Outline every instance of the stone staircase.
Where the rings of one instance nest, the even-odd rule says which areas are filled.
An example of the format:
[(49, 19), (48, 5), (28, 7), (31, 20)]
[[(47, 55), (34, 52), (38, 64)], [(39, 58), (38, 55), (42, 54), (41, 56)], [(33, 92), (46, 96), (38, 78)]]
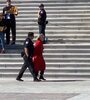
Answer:
[[(16, 18), (17, 22), (17, 42), (15, 46), (6, 46), (6, 53), (4, 54), (0, 54), (0, 78), (11, 78), (15, 79), (23, 63), (23, 59), (20, 57), (20, 53), (23, 47), (23, 42), (29, 31), (33, 31), (35, 34), (35, 38), (38, 34), (37, 15), (38, 10), (38, 6), (40, 3), (44, 3), (48, 18), (47, 19), (49, 22), (46, 28), (46, 35), (48, 38), (48, 44), (44, 44), (44, 57), (47, 65), (45, 73), (45, 77), (50, 80), (89, 80), (90, 74), (90, 26), (90, 17), (89, 19), (90, 11), (90, 1), (88, 0), (12, 0), (12, 4), (13, 4), (17, 6), (19, 10), (19, 14)], [(28, 70), (27, 69), (24, 75), (25, 78), (32, 79), (30, 74)], [(2, 11), (2, 9), (5, 5), (5, 1), (0, 1), (0, 11)]]

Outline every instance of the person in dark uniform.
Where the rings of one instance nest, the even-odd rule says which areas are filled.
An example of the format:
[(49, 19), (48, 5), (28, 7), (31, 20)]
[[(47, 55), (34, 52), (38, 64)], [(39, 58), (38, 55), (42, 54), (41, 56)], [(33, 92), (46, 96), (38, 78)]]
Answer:
[(7, 24), (6, 23), (7, 28), (6, 33), (6, 44), (10, 44), (10, 28), (12, 32), (12, 40), (11, 44), (15, 44), (16, 40), (16, 23), (15, 16), (18, 15), (18, 11), (16, 7), (16, 6), (11, 5), (11, 0), (7, 0), (7, 7), (6, 5), (3, 9), (3, 13), (5, 17), (6, 22)]
[(32, 61), (32, 59), (34, 52), (34, 46), (32, 40), (34, 37), (34, 33), (33, 32), (29, 32), (28, 35), (28, 36), (24, 42), (24, 54), (23, 55), (24, 63), (16, 79), (16, 80), (20, 81), (24, 81), (20, 78), (22, 78), (23, 74), (27, 67), (29, 68), (29, 70), (31, 73), (33, 77), (34, 81), (41, 81), (38, 79), (37, 78), (34, 71), (34, 65)]
[[(46, 12), (44, 8), (44, 4), (40, 4), (39, 6), (38, 19), (39, 30), (39, 34), (43, 34), (45, 38), (45, 34), (46, 24), (49, 22), (47, 21), (46, 20), (47, 16)], [(45, 40), (44, 39), (44, 41), (45, 41)]]

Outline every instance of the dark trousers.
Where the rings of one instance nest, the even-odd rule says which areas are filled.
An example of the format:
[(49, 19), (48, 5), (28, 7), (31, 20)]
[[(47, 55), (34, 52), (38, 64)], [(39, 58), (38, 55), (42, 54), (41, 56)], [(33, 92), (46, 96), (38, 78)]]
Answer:
[(12, 42), (14, 42), (15, 44), (16, 38), (16, 21), (14, 20), (10, 21), (7, 21), (7, 25), (6, 34), (6, 43), (9, 44), (10, 42), (10, 30), (11, 28), (12, 36)]
[(39, 26), (39, 33), (44, 35), (45, 37), (45, 31), (46, 25), (44, 24), (40, 25)]
[(29, 60), (25, 55), (24, 57), (24, 63), (17, 77), (17, 79), (18, 79), (22, 78), (23, 74), (27, 68), (27, 66), (32, 75), (35, 80), (37, 78), (34, 71), (34, 67), (31, 57)]

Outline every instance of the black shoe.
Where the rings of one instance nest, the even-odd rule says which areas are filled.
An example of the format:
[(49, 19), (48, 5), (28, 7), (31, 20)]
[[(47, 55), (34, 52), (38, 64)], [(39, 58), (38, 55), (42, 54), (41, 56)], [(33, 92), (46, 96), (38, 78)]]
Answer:
[(15, 42), (11, 42), (11, 45), (15, 45)]
[(24, 81), (24, 80), (16, 78), (17, 81)]
[(47, 80), (43, 77), (39, 77), (40, 80)]
[(39, 82), (42, 81), (36, 78), (32, 81), (37, 82)]

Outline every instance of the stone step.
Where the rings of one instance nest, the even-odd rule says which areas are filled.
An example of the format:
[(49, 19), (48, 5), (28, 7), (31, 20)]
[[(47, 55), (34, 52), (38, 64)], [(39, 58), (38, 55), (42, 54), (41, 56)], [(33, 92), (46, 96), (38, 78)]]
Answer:
[[(64, 23), (67, 23), (68, 22), (68, 23), (76, 23), (77, 22), (78, 25), (80, 23), (82, 22), (82, 23), (85, 23), (84, 21), (86, 21), (87, 24), (89, 19), (90, 20), (90, 18), (87, 17), (90, 16), (90, 14), (86, 14), (87, 15), (82, 17), (82, 15), (84, 15), (84, 13), (83, 14), (67, 14), (67, 15), (66, 14), (62, 14), (58, 16), (57, 15), (54, 15), (54, 17), (48, 17), (47, 19), (49, 20), (49, 23), (51, 21), (51, 22), (56, 22), (57, 23), (58, 21), (61, 22), (61, 23), (64, 22)], [(19, 16), (16, 19), (19, 23), (20, 21), (26, 21), (27, 22), (29, 19), (30, 21), (36, 21), (37, 22), (37, 16), (35, 16), (35, 17), (33, 16), (34, 18), (32, 19), (32, 16), (29, 17), (27, 16), (27, 19), (25, 18), (25, 16), (21, 18), (21, 16), (20, 17)], [(64, 16), (65, 18), (63, 18)], [(76, 19), (75, 17), (77, 17)], [(71, 20), (72, 22), (70, 22)], [(57, 17), (55, 18), (55, 17)], [(90, 23), (90, 22), (89, 22)]]
[(57, 44), (51, 43), (53, 44), (44, 44), (45, 49), (47, 49), (49, 46), (49, 50), (51, 47), (51, 49), (58, 48), (66, 48), (70, 49), (71, 48), (73, 49), (78, 48), (76, 49), (84, 48), (82, 49), (89, 48), (90, 47), (90, 43), (85, 43), (81, 44), (83, 43), (77, 44), (79, 43), (75, 44), (69, 44), (71, 43), (63, 44)]
[[(49, 50), (56, 51), (56, 50), (61, 51), (63, 50), (67, 51), (71, 50), (76, 51), (74, 50), (79, 51), (85, 51), (83, 50), (88, 51), (89, 51), (90, 47), (90, 44), (89, 43), (85, 43), (81, 44), (83, 43), (77, 44), (79, 43), (75, 44), (72, 44), (68, 43), (66, 44), (56, 44), (58, 45), (54, 44), (44, 44), (44, 51), (51, 51)], [(6, 49), (9, 50), (15, 50), (13, 49), (18, 50), (22, 50), (23, 49), (23, 45), (21, 44), (17, 44), (15, 45), (6, 45)], [(16, 53), (17, 53), (17, 52), (16, 51)], [(64, 53), (65, 53), (65, 52), (64, 51)]]
[[(54, 73), (50, 72), (52, 73), (46, 73), (46, 71), (44, 76), (50, 78), (59, 78), (59, 79), (63, 77), (66, 78), (71, 78), (72, 75), (72, 78), (90, 78), (90, 72), (88, 73), (62, 73), (64, 72), (60, 73)], [(7, 78), (10, 77), (13, 78), (11, 77), (16, 78), (17, 74), (18, 76), (18, 72), (16, 73), (17, 72), (10, 73), (11, 72), (7, 73), (0, 73), (0, 78), (4, 77), (2, 78), (7, 77)], [(25, 72), (23, 77), (32, 77), (30, 73), (31, 72), (27, 72), (26, 74)]]
[[(55, 21), (53, 20), (53, 21), (49, 21), (49, 24), (47, 26), (49, 25), (50, 26), (50, 25), (55, 25), (56, 26), (60, 25), (60, 26), (62, 25), (62, 26), (67, 26), (68, 25), (68, 26), (71, 26), (72, 25), (72, 26), (79, 26), (79, 25), (81, 26), (82, 25), (83, 26), (84, 24), (88, 24), (87, 26), (88, 28), (89, 24), (90, 24), (90, 22), (87, 21), (84, 21), (84, 22), (83, 21), (73, 21), (73, 22), (68, 21), (68, 22), (64, 22), (63, 20), (62, 22), (59, 22), (59, 20), (56, 21), (56, 20)], [(20, 21), (20, 20), (18, 20), (17, 25), (22, 25), (22, 26), (25, 26), (25, 25), (32, 25), (32, 28), (34, 24), (36, 26), (37, 25), (37, 20), (34, 21), (27, 21), (26, 19), (25, 21)], [(60, 23), (62, 23), (60, 24)], [(25, 22), (26, 21), (26, 22)], [(18, 30), (17, 30), (18, 31)], [(73, 33), (72, 33), (73, 34)]]
[[(82, 68), (86, 68), (90, 67), (90, 63), (88, 62), (89, 63), (81, 62), (83, 63), (79, 62), (81, 63), (77, 62), (78, 63), (73, 62), (61, 63), (63, 62), (56, 63), (52, 63), (48, 62), (50, 63), (46, 62), (46, 66), (49, 67), (62, 68), (69, 68), (67, 67), (75, 68), (73, 67), (77, 68), (82, 67)], [(4, 63), (3, 62), (1, 63), (0, 61), (0, 67), (21, 67), (23, 63), (24, 62), (16, 62), (18, 63), (14, 62), (10, 62), (12, 63), (8, 62)]]
[[(46, 66), (47, 64), (51, 66), (54, 65), (60, 66), (64, 65), (67, 66), (65, 65), (69, 66), (68, 65), (74, 66), (72, 65), (78, 65), (76, 66), (80, 65), (78, 66), (83, 65), (85, 65), (83, 66), (88, 65), (90, 64), (88, 61), (88, 63), (86, 62), (76, 62), (78, 63), (74, 62), (65, 62), (67, 63), (63, 62), (55, 62), (57, 63), (53, 62), (46, 62)], [(6, 66), (11, 65), (9, 66), (13, 65), (12, 66), (15, 64), (16, 65), (22, 65), (24, 63), (22, 62), (0, 62), (0, 66)]]
[[(79, 9), (79, 7), (76, 9), (69, 9), (68, 7), (68, 10), (63, 8), (63, 9), (60, 7), (59, 6), (55, 7), (56, 8), (49, 6), (51, 7), (45, 7), (46, 12), (47, 10), (47, 15), (50, 15), (53, 11), (55, 14), (55, 10), (57, 13), (57, 9), (59, 13), (60, 12), (62, 14), (80, 14), (78, 13), (82, 14), (83, 13), (88, 14), (90, 11), (89, 12), (90, 6), (89, 4), (87, 7), (87, 9), (84, 5), (81, 9), (81, 5)], [(26, 13), (27, 11), (30, 12), (38, 12), (38, 10), (37, 6), (32, 6), (34, 7), (26, 6), (28, 7), (24, 6), (26, 7), (18, 7), (18, 9), (20, 12), (23, 12), (23, 9)], [(33, 15), (31, 13), (27, 13), (27, 15), (32, 15), (32, 16), (35, 15), (37, 16), (37, 13), (33, 13)], [(21, 15), (23, 13), (19, 14)], [(0, 10), (2, 10), (1, 8)], [(50, 13), (49, 14), (49, 12), (50, 12)], [(25, 13), (24, 14), (25, 16)]]
[[(54, 58), (52, 57), (57, 58), (90, 58), (90, 53), (45, 53), (42, 55), (46, 58)], [(2, 54), (0, 55), (0, 59), (6, 59), (17, 58), (21, 59), (21, 57), (20, 53), (16, 54), (8, 53), (10, 54)]]
[[(61, 78), (56, 77), (58, 78), (54, 77), (53, 78), (51, 77), (46, 77), (45, 75), (46, 81), (51, 82), (58, 82), (62, 81), (60, 82), (64, 81), (63, 82), (76, 81), (87, 81), (88, 80), (89, 82), (90, 78), (86, 78), (85, 76), (85, 78), (81, 77), (75, 77), (77, 78), (73, 77), (67, 77), (69, 78), (65, 77), (59, 77)], [(0, 77), (0, 80), (4, 81), (8, 80), (13, 81), (11, 80), (16, 80), (16, 77)], [(24, 79), (26, 81), (32, 81), (33, 79), (33, 78), (29, 76), (30, 77), (25, 77), (25, 76), (21, 79)]]
[[(66, 8), (64, 7), (69, 8), (79, 8), (84, 6), (85, 7), (90, 5), (90, 2), (85, 2), (81, 3), (83, 2), (79, 3), (78, 2), (70, 3), (72, 2), (68, 3), (61, 3), (59, 0), (58, 2), (54, 1), (55, 2), (44, 2), (42, 3), (46, 6), (45, 7), (49, 6), (49, 7), (53, 6), (57, 6), (56, 5), (62, 8)], [(23, 3), (17, 2), (18, 3), (14, 2), (16, 3), (12, 2), (12, 4), (20, 7), (20, 6), (25, 7), (25, 4), (28, 8), (29, 4), (31, 8), (33, 6), (37, 8), (38, 8), (38, 5), (42, 2), (34, 2), (34, 3), (30, 1), (28, 2), (21, 2)], [(2, 6), (1, 7), (5, 5), (4, 3), (0, 5)]]
[[(89, 73), (90, 72), (90, 68), (89, 67), (87, 68), (83, 67), (85, 68), (79, 67), (81, 68), (68, 67), (70, 68), (66, 67), (68, 68), (62, 68), (50, 67), (46, 67), (45, 73), (46, 72), (47, 73), (51, 73), (52, 71), (52, 75), (54, 73), (63, 73), (61, 72), (66, 73)], [(21, 68), (22, 67), (1, 67), (0, 69), (0, 73), (5, 73), (10, 72), (14, 73), (15, 72), (19, 72)], [(28, 68), (25, 72), (25, 73), (29, 72)]]
[[(58, 63), (63, 62), (65, 63), (70, 62), (77, 62), (75, 63), (79, 62), (83, 63), (82, 62), (86, 63), (90, 62), (90, 58), (56, 58), (52, 57), (54, 58), (44, 58), (46, 62), (51, 62), (56, 63), (60, 62)], [(23, 60), (24, 59), (19, 58), (21, 59), (17, 58), (11, 58), (13, 59), (8, 58), (10, 59), (0, 59), (0, 62), (4, 63), (9, 62), (21, 62), (22, 64)]]
[(43, 53), (44, 57), (50, 58), (54, 58), (52, 57), (57, 58), (90, 58), (90, 53), (84, 53), (86, 54), (82, 53), (44, 53), (44, 55)]
[[(25, 13), (23, 14), (23, 13), (20, 13), (21, 14), (16, 17), (16, 19), (22, 17), (22, 18), (25, 18), (27, 16), (27, 19), (28, 17), (34, 17), (34, 18), (37, 18), (37, 13), (32, 14), (32, 13)], [(60, 15), (56, 13), (54, 14), (53, 13), (49, 13), (47, 14), (48, 17), (46, 17), (50, 19), (50, 18), (54, 18), (54, 17), (60, 17), (60, 19), (64, 20), (63, 19), (66, 19), (65, 17), (62, 18), (62, 17), (60, 17)], [(88, 13), (83, 13), (86, 14), (86, 15), (81, 16), (83, 14), (76, 16), (76, 21), (77, 19), (86, 19), (87, 18), (87, 19), (90, 19), (89, 16), (87, 16), (87, 14), (89, 14), (89, 11), (88, 11), (89, 9), (85, 11), (88, 12)], [(66, 17), (67, 17), (67, 19), (74, 19), (75, 20), (75, 17), (73, 16), (72, 17), (67, 17), (67, 16)], [(79, 12), (77, 11), (77, 13)], [(72, 15), (72, 12), (71, 15)], [(68, 11), (67, 11), (68, 12)], [(81, 11), (82, 12), (82, 11)], [(84, 12), (84, 11), (83, 11)], [(60, 12), (61, 13), (61, 12)], [(79, 13), (80, 13), (80, 12)], [(77, 15), (77, 14), (76, 14)]]
[[(72, 3), (73, 2), (67, 3), (61, 3), (60, 1), (56, 2), (57, 1), (54, 2), (53, 0), (53, 3), (52, 3), (48, 1), (48, 2), (43, 3), (45, 4), (45, 8), (49, 7), (48, 8), (48, 9), (54, 7), (52, 6), (58, 5), (54, 8), (60, 7), (58, 8), (66, 8), (64, 7), (68, 8), (66, 7), (71, 8), (71, 7), (74, 8), (79, 8), (84, 7), (85, 8), (89, 7), (90, 3), (88, 2), (82, 2), (84, 3), (80, 2), (81, 3), (76, 2)], [(33, 5), (34, 8), (38, 8), (38, 6), (40, 3), (41, 2), (37, 2), (33, 3), (32, 1), (27, 2), (25, 1), (26, 2), (21, 2), (21, 4), (18, 0), (18, 2), (14, 2), (16, 3), (12, 2), (13, 5), (19, 6), (17, 7), (22, 7), (26, 8), (27, 5), (28, 8), (29, 6), (32, 7)], [(3, 3), (1, 4), (0, 5), (1, 7), (5, 6), (4, 2), (0, 1)], [(26, 6), (25, 6), (25, 5), (26, 5)]]
[[(66, 17), (73, 15), (71, 16), (73, 17), (77, 16), (78, 17), (82, 15), (86, 16), (89, 16), (90, 14), (90, 12), (88, 11), (84, 12), (86, 11), (80, 12), (73, 13), (75, 12), (72, 13), (70, 12), (65, 13), (67, 12), (61, 12), (57, 10), (47, 10), (47, 16), (49, 12), (49, 14), (50, 14), (54, 13), (52, 14), (56, 14), (60, 13), (59, 16), (61, 17), (65, 16)], [(30, 13), (34, 14), (38, 14), (36, 13), (39, 11), (35, 10), (36, 11), (32, 10), (33, 11), (27, 10), (21, 10), (20, 13), (23, 14), (23, 13), (26, 14)], [(84, 15), (84, 14), (85, 14), (86, 15)], [(19, 15), (18, 14), (18, 16), (19, 16)], [(34, 17), (34, 19), (35, 19), (35, 18)]]
[[(56, 30), (60, 31), (61, 30), (61, 32), (60, 33), (58, 32), (55, 34), (53, 27), (49, 27), (47, 25), (46, 34), (48, 37), (54, 37), (55, 36), (56, 39), (58, 36), (61, 36), (61, 37), (64, 36), (64, 37), (72, 37), (72, 36), (74, 37), (77, 36), (77, 37), (81, 37), (82, 36), (82, 38), (84, 38), (83, 35), (85, 36), (85, 38), (88, 38), (89, 35), (89, 33), (88, 34), (87, 33), (86, 34), (84, 32), (90, 32), (89, 26), (88, 27), (85, 26), (85, 27), (84, 26), (83, 27), (82, 26), (77, 28), (77, 27), (67, 27), (67, 28), (62, 27), (62, 28), (56, 27), (56, 26), (54, 28), (56, 27)], [(27, 27), (23, 26), (23, 29), (22, 29), (22, 26), (19, 27), (17, 28), (18, 30), (17, 33), (20, 30), (24, 31), (21, 36), (21, 32), (18, 33), (17, 36), (19, 39), (20, 37), (26, 37), (27, 36), (27, 33), (26, 34), (24, 34), (25, 32), (24, 30), (30, 31), (30, 30), (36, 30), (37, 31), (37, 33), (35, 33), (35, 37), (38, 35), (39, 32), (38, 31), (39, 31), (38, 27), (28, 27), (26, 26)], [(73, 29), (74, 33), (71, 35), (71, 33), (67, 33), (66, 35), (65, 33), (62, 33), (63, 30), (65, 32), (65, 31), (72, 31)], [(77, 31), (78, 34), (80, 32), (80, 35), (76, 34), (75, 31)], [(83, 33), (81, 33), (81, 31), (83, 31)], [(52, 31), (50, 32), (51, 29)], [(53, 33), (51, 33), (53, 31)], [(49, 32), (49, 34), (47, 34)], [(82, 29), (84, 29), (82, 30)], [(82, 34), (84, 34), (82, 35)], [(51, 35), (52, 34), (52, 35)]]
[[(82, 48), (85, 49), (89, 49), (90, 47), (90, 43), (85, 43), (81, 44), (83, 43), (79, 44), (78, 43), (76, 44), (69, 44), (71, 43), (63, 44), (57, 44), (51, 43), (53, 44), (44, 44), (45, 49), (52, 49), (56, 48), (59, 49), (57, 48), (61, 49), (60, 48), (64, 49), (62, 48), (66, 49), (64, 48), (68, 49), (66, 48), (71, 49), (69, 48), (74, 49), (78, 49)], [(6, 45), (6, 48), (9, 49), (13, 49), (17, 48), (18, 49), (22, 49), (23, 47), (23, 45), (19, 44), (15, 44), (17, 45)]]
[[(76, 1), (74, 0), (47, 0), (49, 1), (45, 0), (42, 0), (42, 2), (55, 2), (68, 3), (76, 3), (74, 2), (83, 3), (90, 1), (89, 0), (85, 0), (87, 1), (83, 0)], [(24, 1), (26, 0), (22, 0), (24, 2), (29, 2), (27, 1), (32, 2), (41, 2), (41, 0), (30, 0), (32, 1), (28, 0)], [(13, 2), (19, 2), (17, 1), (21, 2), (21, 0), (14, 0)], [(3, 2), (3, 1), (2, 0), (2, 2)]]
[[(61, 33), (61, 32), (66, 32), (67, 31), (67, 34), (69, 32), (71, 33), (71, 32), (77, 32), (78, 33), (78, 32), (82, 32), (83, 35), (83, 32), (90, 32), (90, 30), (88, 29), (86, 30), (85, 29), (82, 29), (80, 30), (78, 27), (77, 29), (66, 29), (65, 31), (64, 29), (61, 29), (61, 31), (60, 31), (60, 29), (56, 30), (56, 32), (60, 32)], [(49, 29), (48, 30), (46, 29), (46, 32), (54, 32), (55, 35), (55, 30), (54, 29)], [(26, 30), (26, 32), (31, 31), (29, 29), (34, 30), (34, 28), (32, 27), (31, 28), (28, 28), (28, 30)], [(17, 32), (24, 31), (25, 34), (25, 31), (24, 30), (26, 29), (19, 29), (19, 30), (17, 30)], [(38, 28), (34, 32), (36, 32), (37, 31), (38, 32)], [(26, 28), (27, 29), (27, 28)]]
[[(84, 72), (84, 71), (90, 71), (90, 67), (88, 66), (87, 67), (83, 67), (81, 66), (81, 67), (73, 67), (74, 66), (70, 67), (68, 66), (63, 68), (63, 67), (56, 67), (56, 66), (46, 66), (46, 71), (45, 72), (53, 71), (53, 72), (59, 71), (62, 72), (62, 71), (71, 71), (71, 74), (73, 70), (74, 72), (76, 71), (78, 72), (81, 71), (81, 72)], [(0, 72), (3, 72), (1, 70), (11, 71), (12, 72), (12, 71), (15, 71), (16, 72), (16, 70), (20, 70), (21, 69), (21, 65), (20, 66), (7, 66), (7, 67), (3, 66), (0, 67)], [(29, 71), (28, 68), (26, 70), (27, 73)], [(11, 70), (13, 70), (11, 71)]]
[[(69, 4), (64, 3), (66, 4), (62, 4), (58, 2), (56, 3), (51, 3), (47, 2), (49, 3), (42, 3), (45, 5), (45, 9), (48, 10), (55, 10), (58, 9), (62, 11), (63, 10), (76, 10), (89, 9), (90, 7), (90, 2), (86, 2), (84, 5), (84, 3), (78, 4), (80, 3), (73, 4), (69, 3)], [(34, 10), (38, 10), (38, 6), (40, 3), (41, 2), (38, 3), (34, 2), (36, 3), (31, 3), (31, 1), (28, 3), (24, 3), (26, 2), (21, 3), (17, 2), (18, 3), (11, 3), (14, 5), (20, 10), (27, 10), (25, 9), (29, 10), (28, 9)], [(0, 8), (2, 11), (3, 7), (7, 4), (5, 4), (0, 1), (0, 3), (3, 3), (1, 4), (0, 4)], [(56, 5), (57, 5), (57, 6), (56, 7)], [(55, 9), (54, 8), (55, 6)]]
[[(66, 16), (66, 18), (65, 18), (55, 15), (54, 16), (50, 15), (52, 17), (48, 17), (47, 19), (49, 22), (47, 26), (51, 26), (52, 28), (52, 23), (50, 22), (53, 22), (60, 23), (61, 21), (61, 25), (63, 21), (65, 25), (66, 22), (66, 25), (68, 21), (68, 25), (71, 26), (69, 24), (71, 23), (75, 23), (73, 24), (77, 23), (77, 25), (80, 24), (81, 27), (81, 25), (84, 26), (90, 26), (88, 25), (84, 25), (79, 23), (82, 23), (80, 22), (85, 23), (86, 20), (86, 23), (90, 23), (88, 22), (90, 19), (90, 18), (87, 17), (90, 15), (84, 16), (82, 18), (82, 15), (76, 16), (77, 15), (70, 17), (72, 16)], [(20, 19), (21, 16), (19, 16), (16, 18), (17, 22), (17, 25), (21, 25), (19, 24), (24, 25), (20, 23), (23, 23), (21, 22), (25, 23), (26, 20), (27, 23), (25, 24), (29, 25), (27, 24), (36, 25), (31, 27), (33, 27), (37, 26), (37, 16), (25, 16), (27, 15), (24, 16)], [(27, 19), (24, 18), (27, 17)], [(34, 19), (31, 18), (34, 17)], [(30, 20), (29, 22), (27, 21)], [(69, 26), (65, 26), (67, 27)], [(29, 17), (29, 18), (28, 19), (28, 17)], [(55, 17), (56, 17), (56, 18), (55, 19)], [(59, 21), (60, 22), (58, 22), (58, 21)], [(74, 26), (75, 26), (75, 25), (74, 24)], [(58, 26), (57, 25), (57, 27), (58, 27)]]
[[(88, 50), (73, 50), (69, 49), (71, 50), (48, 50), (43, 52), (48, 53), (54, 53), (56, 52), (61, 53), (65, 53), (63, 52), (68, 53), (90, 53), (90, 51)], [(17, 50), (19, 49), (13, 50), (12, 49), (8, 50), (6, 48), (6, 53), (17, 53), (15, 52), (20, 53), (21, 53), (22, 50), (21, 49)]]
[[(48, 42), (47, 40), (48, 44), (50, 44), (48, 43), (52, 41), (53, 43), (53, 41), (65, 43), (66, 42), (70, 42), (68, 41), (73, 42), (73, 41), (77, 42), (81, 42), (79, 41), (84, 42), (88, 41), (89, 43), (90, 39), (89, 40), (90, 36), (86, 35), (88, 36), (82, 35), (84, 36), (76, 36), (78, 35), (71, 36), (67, 35), (69, 36), (60, 36), (56, 35), (58, 36), (53, 36), (53, 33), (52, 36), (48, 36), (46, 33), (46, 37), (48, 38)], [(27, 36), (18, 36), (17, 40), (15, 41), (18, 42), (22, 42), (20, 41), (24, 42), (24, 41)], [(35, 43), (36, 39), (35, 37), (33, 41), (34, 41)], [(37, 33), (36, 38), (38, 35)]]
[[(53, 43), (60, 44), (58, 43), (62, 44), (67, 43), (65, 44), (70, 43), (72, 44), (77, 43), (87, 43), (88, 42), (89, 43), (90, 42), (89, 39), (85, 39), (83, 42), (83, 39), (71, 39), (65, 38), (67, 39), (63, 38), (57, 38), (59, 39), (53, 38), (49, 38), (48, 40), (48, 44), (52, 44)], [(16, 44), (20, 44), (23, 45), (24, 39), (26, 38), (20, 38), (16, 40)], [(36, 41), (35, 39), (34, 42)]]
[[(78, 25), (70, 26), (72, 25), (64, 26), (59, 27), (61, 26), (55, 26), (51, 25), (53, 26), (49, 25), (47, 27), (47, 30), (52, 29), (53, 31), (53, 28), (58, 29), (62, 29), (60, 30), (65, 29), (69, 30), (74, 29), (80, 29), (78, 30), (82, 29), (87, 30), (85, 29), (89, 30), (90, 26), (88, 24), (88, 27), (84, 25), (76, 26)], [(39, 27), (35, 24), (36, 25), (31, 27), (29, 26), (27, 24), (27, 26), (19, 25), (18, 24), (17, 29), (22, 29), (22, 26), (23, 26), (23, 29), (27, 29), (30, 28), (28, 29), (32, 28), (37, 29)], [(63, 34), (56, 34), (58, 33), (54, 34), (55, 35), (65, 35)], [(23, 37), (25, 35), (26, 37), (26, 34), (23, 34)], [(82, 34), (77, 34), (79, 36)], [(46, 34), (49, 35), (51, 36), (51, 34)], [(73, 35), (75, 34), (71, 34), (69, 35)], [(70, 34), (68, 33), (69, 34), (64, 34), (66, 35)], [(18, 33), (17, 36), (19, 35)], [(21, 35), (21, 34), (20, 33), (20, 35)], [(84, 35), (85, 35), (85, 34), (84, 33)], [(88, 35), (89, 35), (89, 34), (88, 33)]]

